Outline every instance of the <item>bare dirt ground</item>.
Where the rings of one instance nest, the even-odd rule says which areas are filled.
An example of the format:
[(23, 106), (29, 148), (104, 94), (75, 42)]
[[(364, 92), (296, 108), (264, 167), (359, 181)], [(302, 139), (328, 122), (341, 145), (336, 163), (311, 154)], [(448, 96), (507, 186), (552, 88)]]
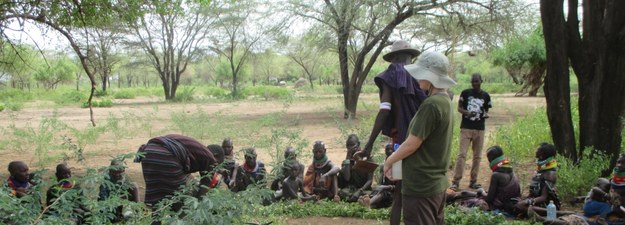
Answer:
[[(228, 103), (171, 104), (154, 97), (142, 97), (137, 99), (127, 100), (116, 100), (114, 107), (110, 108), (94, 108), (96, 123), (103, 124), (109, 115), (120, 117), (128, 113), (136, 115), (145, 115), (147, 111), (152, 113), (153, 120), (160, 120), (165, 122), (157, 124), (152, 124), (153, 136), (175, 132), (168, 121), (173, 112), (183, 112), (192, 113), (199, 109), (210, 114), (219, 112), (240, 120), (243, 130), (245, 121), (265, 115), (278, 112), (284, 109), (282, 101), (256, 101), (252, 100)], [(289, 106), (282, 120), (295, 120), (300, 121), (292, 126), (302, 130), (301, 137), (307, 140), (311, 143), (316, 140), (321, 140), (326, 143), (329, 157), (333, 162), (340, 163), (345, 157), (344, 140), (338, 140), (341, 136), (341, 132), (335, 121), (342, 116), (342, 99), (339, 95), (309, 100), (297, 100)], [(55, 115), (61, 121), (75, 127), (85, 127), (90, 125), (88, 109), (84, 109), (77, 106), (55, 107), (51, 103), (41, 102), (28, 103), (20, 112), (0, 112), (0, 126), (3, 132), (7, 132), (7, 126), (12, 125), (19, 127), (36, 127), (43, 118)], [(90, 145), (87, 152), (87, 163), (83, 165), (72, 165), (76, 174), (80, 174), (86, 166), (95, 167), (108, 165), (111, 156), (123, 153), (134, 152), (139, 145), (145, 142), (151, 137), (144, 132), (137, 135), (116, 140), (109, 134), (105, 135), (95, 146)], [(487, 122), (487, 131), (492, 132), (498, 126), (508, 123), (518, 117), (524, 115), (537, 107), (544, 105), (544, 97), (515, 97), (511, 95), (492, 95), (494, 106), (490, 113), (491, 118)], [(288, 224), (363, 224), (380, 223), (376, 221), (366, 221), (349, 218), (314, 218), (314, 220), (306, 219), (297, 219), (289, 220)], [(37, 158), (33, 152), (14, 151), (7, 149), (0, 152), (0, 166), (6, 166), (11, 160), (24, 160), (33, 168)], [(140, 164), (129, 163), (129, 167), (126, 171), (139, 185), (142, 190), (144, 186)], [(490, 174), (486, 160), (482, 160), (479, 179), (481, 184), (488, 185), (487, 180)], [(376, 105), (377, 99), (377, 94), (363, 94), (359, 103)], [(235, 149), (254, 144), (244, 141), (238, 141), (236, 137), (232, 137), (235, 143)], [(369, 110), (358, 111), (359, 115), (369, 115), (377, 113), (377, 107), (369, 107)], [(199, 140), (206, 144), (215, 143), (220, 144), (223, 137), (211, 137), (210, 140)], [(270, 156), (259, 148), (259, 159), (267, 162), (271, 160)], [(468, 184), (468, 179), (462, 179), (461, 188), (466, 188)], [(8, 175), (6, 170), (1, 170), (0, 178), (4, 178)], [(467, 158), (466, 177), (470, 168), (470, 159)], [(52, 169), (57, 162), (48, 162), (47, 168)], [(310, 159), (300, 159), (305, 165)], [(361, 137), (361, 142), (366, 141), (366, 137)]]

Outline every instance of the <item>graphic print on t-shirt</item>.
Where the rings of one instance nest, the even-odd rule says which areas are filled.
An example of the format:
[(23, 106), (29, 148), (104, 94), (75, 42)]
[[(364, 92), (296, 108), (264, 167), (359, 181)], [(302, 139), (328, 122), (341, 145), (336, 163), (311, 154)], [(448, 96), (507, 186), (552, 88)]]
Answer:
[(468, 118), (472, 121), (478, 121), (481, 119), (482, 109), (484, 103), (484, 99), (476, 98), (472, 96), (469, 96), (468, 99), (467, 110), (470, 112), (475, 112), (476, 114), (472, 117)]

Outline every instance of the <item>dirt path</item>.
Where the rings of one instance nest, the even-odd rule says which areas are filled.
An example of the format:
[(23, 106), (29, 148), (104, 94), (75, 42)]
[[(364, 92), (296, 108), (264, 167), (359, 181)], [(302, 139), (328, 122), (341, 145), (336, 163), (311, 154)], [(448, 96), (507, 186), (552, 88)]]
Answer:
[[(150, 125), (155, 132), (153, 136), (169, 133), (175, 131), (167, 121), (171, 120), (172, 113), (179, 112), (193, 113), (201, 110), (209, 114), (222, 113), (234, 119), (243, 129), (247, 121), (284, 110), (284, 101), (244, 101), (228, 103), (171, 104), (162, 102), (157, 98), (144, 98), (129, 100), (117, 100), (113, 108), (100, 108), (94, 109), (97, 122), (104, 123), (109, 115), (121, 117), (127, 114), (140, 115), (149, 115), (153, 121), (164, 121), (166, 122)], [(301, 137), (307, 140), (311, 143), (316, 140), (322, 140), (327, 144), (329, 158), (335, 162), (341, 162), (345, 156), (344, 143), (341, 139), (341, 132), (335, 121), (342, 117), (342, 99), (340, 96), (309, 98), (293, 102), (288, 108), (281, 121), (299, 121), (289, 127), (302, 130)], [(88, 109), (71, 106), (65, 107), (54, 107), (52, 103), (40, 102), (32, 102), (20, 111), (15, 113), (6, 111), (0, 112), (0, 127), (4, 133), (8, 132), (8, 126), (13, 125), (17, 127), (38, 127), (42, 118), (54, 116), (59, 120), (74, 127), (83, 128), (90, 125)], [(491, 117), (487, 122), (487, 132), (492, 132), (497, 127), (508, 123), (519, 116), (523, 115), (537, 107), (544, 105), (544, 98), (514, 97), (510, 95), (492, 95), (494, 106), (490, 113)], [(149, 139), (150, 135), (141, 133), (134, 136), (113, 140), (110, 134), (101, 138), (96, 147), (91, 145), (87, 153), (88, 159), (86, 165), (91, 167), (104, 166), (108, 164), (110, 157), (122, 153), (134, 152), (138, 146)], [(0, 166), (6, 166), (11, 160), (23, 160), (32, 165), (37, 161), (35, 154), (29, 151), (21, 152), (9, 149), (1, 148), (6, 150), (0, 151)], [(329, 224), (362, 224), (364, 221), (348, 218), (315, 218), (315, 220), (303, 219), (291, 219), (288, 224), (321, 224), (317, 222), (323, 220)], [(129, 167), (126, 171), (139, 185), (143, 191), (144, 187), (140, 164), (129, 163)], [(481, 184), (486, 185), (490, 174), (486, 160), (482, 160), (479, 178)], [(253, 145), (253, 137), (232, 137), (235, 141), (235, 149)], [(377, 105), (377, 94), (362, 94), (359, 105)], [(377, 107), (369, 107), (358, 112), (361, 117), (377, 113)], [(266, 162), (271, 161), (271, 157), (260, 148), (258, 158)], [(206, 143), (221, 143), (222, 136), (199, 141)], [(72, 165), (76, 175), (84, 171), (83, 165)], [(461, 184), (461, 188), (468, 186), (468, 179), (464, 178)], [(57, 162), (48, 162), (46, 167), (51, 170)], [(1, 170), (0, 178), (6, 178), (8, 172)], [(471, 167), (467, 163), (465, 177)], [(306, 164), (307, 159), (301, 160)], [(5, 140), (0, 136), (0, 141)], [(378, 221), (366, 221), (369, 223)], [(1, 136), (10, 135), (5, 133)]]

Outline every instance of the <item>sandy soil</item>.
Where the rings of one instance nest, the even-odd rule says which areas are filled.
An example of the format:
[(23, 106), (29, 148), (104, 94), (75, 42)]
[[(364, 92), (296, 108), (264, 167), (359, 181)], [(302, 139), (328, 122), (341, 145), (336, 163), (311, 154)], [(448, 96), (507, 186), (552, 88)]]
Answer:
[[(142, 97), (137, 99), (127, 100), (116, 100), (114, 107), (110, 108), (94, 108), (96, 123), (104, 124), (109, 114), (120, 118), (126, 114), (141, 115), (151, 115), (153, 120), (161, 120), (166, 122), (158, 124), (152, 124), (153, 136), (175, 131), (167, 121), (171, 119), (171, 114), (175, 112), (183, 112), (192, 113), (198, 110), (202, 110), (207, 113), (221, 113), (230, 116), (242, 124), (246, 121), (272, 113), (277, 113), (284, 109), (282, 101), (274, 101), (252, 100), (228, 103), (168, 104), (154, 97)], [(341, 132), (335, 121), (342, 117), (342, 99), (339, 95), (293, 102), (287, 109), (282, 121), (294, 120), (299, 122), (288, 125), (302, 130), (301, 137), (307, 140), (311, 143), (316, 140), (322, 140), (327, 144), (329, 158), (334, 162), (340, 163), (345, 157), (344, 141), (340, 140)], [(32, 102), (18, 112), (0, 111), (0, 127), (3, 134), (0, 141), (9, 134), (7, 127), (11, 125), (18, 127), (38, 127), (42, 118), (55, 116), (61, 121), (78, 128), (84, 128), (90, 125), (88, 109), (84, 109), (77, 106), (56, 107), (46, 102)], [(87, 152), (88, 158), (87, 163), (83, 165), (77, 164), (72, 165), (76, 174), (80, 174), (86, 164), (91, 167), (107, 165), (111, 156), (123, 153), (134, 152), (139, 145), (146, 142), (151, 136), (143, 132), (133, 136), (117, 139), (111, 134), (107, 134), (99, 139), (97, 146), (90, 145)], [(509, 95), (493, 95), (494, 106), (490, 113), (491, 118), (487, 122), (487, 131), (492, 132), (498, 126), (508, 123), (517, 117), (523, 115), (537, 107), (544, 105), (544, 98), (516, 97)], [(0, 165), (6, 165), (13, 160), (23, 160), (30, 164), (32, 170), (38, 160), (33, 151), (17, 151), (0, 146), (0, 161)], [(363, 224), (362, 220), (347, 218), (315, 218), (315, 220), (299, 219), (289, 220), (289, 224)], [(144, 184), (139, 164), (129, 163), (128, 174), (144, 189)], [(480, 172), (480, 182), (485, 186), (490, 173), (486, 160), (482, 160)], [(360, 104), (377, 105), (377, 94), (365, 94), (361, 96)], [(249, 140), (233, 137), (235, 144), (235, 149), (253, 145)], [(369, 107), (358, 112), (360, 117), (377, 113), (377, 107)], [(270, 161), (270, 156), (262, 149), (258, 149), (260, 159), (266, 162)], [(214, 137), (209, 140), (200, 140), (206, 143), (220, 143), (224, 137)], [(461, 188), (466, 188), (468, 184), (468, 179), (462, 179)], [(57, 162), (47, 162), (46, 168), (52, 169)], [(470, 160), (467, 158), (466, 177), (470, 168)], [(8, 172), (2, 169), (0, 176), (6, 178)], [(364, 137), (360, 137), (362, 142), (366, 141)], [(308, 160), (302, 160), (306, 165)], [(366, 221), (369, 223), (378, 221)], [(317, 223), (322, 220), (326, 222)]]

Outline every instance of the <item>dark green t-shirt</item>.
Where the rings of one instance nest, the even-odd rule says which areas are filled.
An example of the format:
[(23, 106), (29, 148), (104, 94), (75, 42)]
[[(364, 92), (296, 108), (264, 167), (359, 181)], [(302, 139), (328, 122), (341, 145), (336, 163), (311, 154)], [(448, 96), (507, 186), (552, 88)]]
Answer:
[(453, 129), (453, 117), (451, 100), (447, 94), (434, 94), (426, 99), (419, 109), (415, 117), (411, 120), (409, 128), (410, 134), (417, 136), (424, 140), (419, 149), (418, 148), (415, 153), (402, 160), (402, 194), (417, 197), (429, 197), (443, 192), (449, 185), (446, 173), (450, 163), (452, 133)]

